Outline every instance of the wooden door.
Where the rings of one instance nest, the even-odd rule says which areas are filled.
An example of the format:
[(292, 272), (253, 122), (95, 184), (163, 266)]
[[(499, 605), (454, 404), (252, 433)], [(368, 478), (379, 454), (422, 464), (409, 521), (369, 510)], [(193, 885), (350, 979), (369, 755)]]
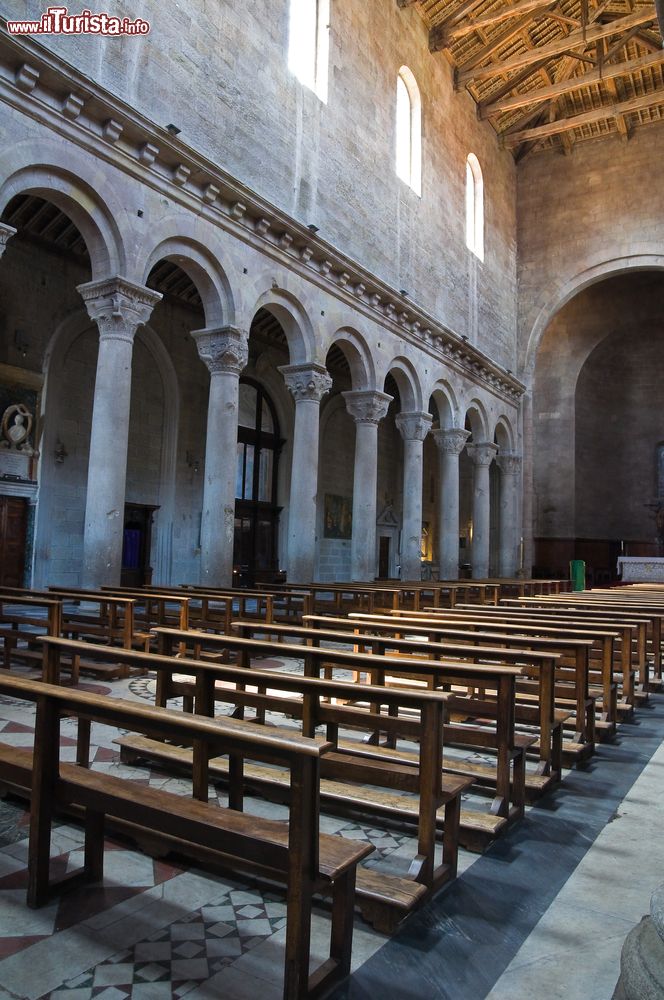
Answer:
[(27, 516), (27, 501), (23, 498), (0, 496), (0, 586), (22, 587), (24, 580)]

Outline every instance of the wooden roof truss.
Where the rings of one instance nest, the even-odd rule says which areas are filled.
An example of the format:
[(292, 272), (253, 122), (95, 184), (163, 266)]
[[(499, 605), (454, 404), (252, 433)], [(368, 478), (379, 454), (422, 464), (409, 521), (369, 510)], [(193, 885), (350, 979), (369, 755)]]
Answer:
[(519, 159), (533, 151), (556, 147), (569, 154), (577, 141), (618, 134), (626, 141), (635, 129), (664, 119), (664, 53), (657, 9), (652, 0), (424, 0), (396, 0), (400, 8), (415, 6), (429, 28), (429, 49), (453, 65), (456, 89), (467, 88), (477, 103), (479, 119), (490, 121), (501, 141)]

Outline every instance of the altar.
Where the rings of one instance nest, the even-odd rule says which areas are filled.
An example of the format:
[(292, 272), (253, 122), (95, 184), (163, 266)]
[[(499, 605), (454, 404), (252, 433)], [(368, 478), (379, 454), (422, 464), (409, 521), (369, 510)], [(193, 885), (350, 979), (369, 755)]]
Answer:
[(645, 582), (664, 583), (664, 558), (651, 556), (635, 557), (620, 556), (617, 561), (617, 571), (623, 582)]

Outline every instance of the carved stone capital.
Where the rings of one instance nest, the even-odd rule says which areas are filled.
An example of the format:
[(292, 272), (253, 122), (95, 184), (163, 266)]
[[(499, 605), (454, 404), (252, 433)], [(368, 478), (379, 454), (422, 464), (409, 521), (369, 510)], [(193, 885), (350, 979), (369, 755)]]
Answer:
[(517, 476), (520, 474), (522, 465), (522, 457), (518, 454), (506, 452), (498, 455), (496, 459), (497, 464), (502, 474), (508, 476)]
[(432, 431), (432, 435), (441, 453), (458, 456), (463, 450), (471, 433), (461, 428), (448, 428), (446, 429), (439, 429)]
[(0, 223), (0, 257), (2, 256), (6, 247), (8, 240), (18, 231), (14, 228), (4, 223)]
[(472, 461), (476, 467), (489, 467), (498, 452), (498, 445), (488, 442), (481, 442), (477, 443), (472, 443), (467, 445), (467, 451)]
[(208, 369), (211, 375), (230, 373), (239, 376), (248, 362), (248, 332), (233, 326), (228, 326), (217, 328), (192, 331), (192, 335), (195, 340), (199, 356)]
[(404, 440), (416, 440), (423, 441), (427, 435), (431, 427), (432, 421), (432, 416), (428, 413), (418, 411), (401, 413), (396, 416), (395, 423), (401, 435)]
[(386, 415), (393, 397), (382, 392), (370, 390), (359, 390), (357, 391), (347, 391), (342, 393), (348, 413), (352, 416), (357, 424), (378, 424)]
[(312, 400), (319, 403), (332, 386), (332, 379), (323, 365), (304, 363), (279, 367), (287, 386), (296, 402), (303, 400)]
[(86, 283), (76, 287), (83, 299), (89, 316), (97, 324), (101, 339), (117, 339), (132, 342), (137, 328), (148, 321), (155, 305), (161, 300), (162, 294), (119, 276)]

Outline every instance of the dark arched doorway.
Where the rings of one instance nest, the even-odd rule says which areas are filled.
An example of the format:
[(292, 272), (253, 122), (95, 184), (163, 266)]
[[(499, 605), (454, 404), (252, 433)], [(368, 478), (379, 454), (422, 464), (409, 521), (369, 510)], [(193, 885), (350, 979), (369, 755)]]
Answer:
[(256, 381), (243, 376), (240, 380), (239, 397), (234, 551), (234, 582), (236, 586), (252, 586), (256, 583), (273, 581), (278, 572), (278, 533), (280, 508), (277, 504), (278, 463), (282, 443), (275, 407), (265, 389)]

